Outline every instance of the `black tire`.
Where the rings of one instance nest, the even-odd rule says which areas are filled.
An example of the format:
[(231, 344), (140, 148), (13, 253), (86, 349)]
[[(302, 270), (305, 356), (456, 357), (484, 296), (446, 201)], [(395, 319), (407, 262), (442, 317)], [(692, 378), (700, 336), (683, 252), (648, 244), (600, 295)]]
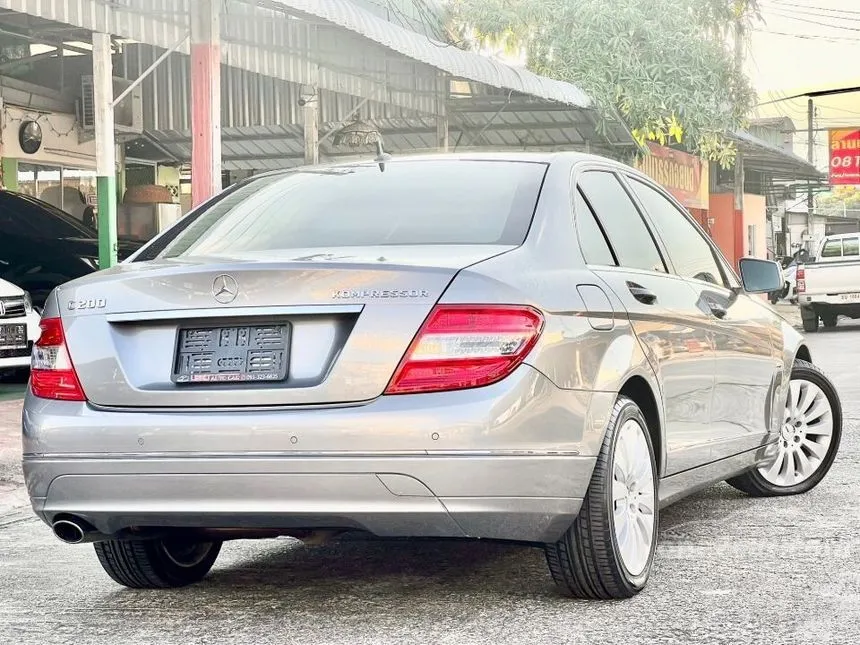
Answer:
[(222, 542), (190, 542), (151, 540), (131, 540), (129, 541), (107, 541), (94, 543), (94, 547), (100, 563), (108, 575), (119, 584), (134, 589), (164, 589), (182, 587), (198, 582), (204, 578), (215, 562), (222, 546)]
[[(587, 493), (577, 518), (558, 543), (544, 545), (549, 569), (556, 584), (565, 595), (585, 599), (623, 599), (632, 597), (644, 588), (652, 568), (658, 530), (657, 472), (653, 447), (645, 419), (637, 404), (627, 397), (620, 396), (615, 404)], [(644, 570), (638, 575), (631, 575), (624, 564), (614, 530), (612, 490), (615, 449), (622, 426), (630, 419), (636, 420), (643, 430), (650, 457), (654, 490), (654, 527), (651, 547)]]
[(808, 333), (814, 333), (818, 331), (819, 327), (819, 315), (813, 310), (802, 306), (800, 310), (803, 330)]
[(821, 320), (825, 328), (835, 328), (838, 324), (838, 315), (833, 314), (821, 315)]
[(808, 380), (818, 386), (825, 394), (830, 405), (833, 424), (831, 442), (821, 464), (811, 477), (793, 486), (778, 486), (766, 480), (756, 468), (743, 474), (728, 480), (728, 484), (741, 491), (755, 497), (768, 497), (794, 495), (805, 493), (814, 488), (824, 479), (836, 458), (841, 440), (842, 422), (842, 412), (840, 400), (835, 388), (828, 378), (814, 364), (801, 360), (797, 360), (792, 370), (791, 378)]

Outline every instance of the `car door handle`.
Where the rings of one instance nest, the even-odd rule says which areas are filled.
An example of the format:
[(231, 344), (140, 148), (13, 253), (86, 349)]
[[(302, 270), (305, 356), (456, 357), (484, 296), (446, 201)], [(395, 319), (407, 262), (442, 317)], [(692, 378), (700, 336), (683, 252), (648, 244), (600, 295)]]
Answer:
[(638, 284), (629, 281), (626, 283), (630, 292), (636, 300), (644, 304), (651, 305), (656, 303), (658, 296), (648, 289)]
[(708, 301), (708, 305), (710, 312), (714, 316), (719, 319), (723, 319), (728, 314), (727, 308), (713, 301)]

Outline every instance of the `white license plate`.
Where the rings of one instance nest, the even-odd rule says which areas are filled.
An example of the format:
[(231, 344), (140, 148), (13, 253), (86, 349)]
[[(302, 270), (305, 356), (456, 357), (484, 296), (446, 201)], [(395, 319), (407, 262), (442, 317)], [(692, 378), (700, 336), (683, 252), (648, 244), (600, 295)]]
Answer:
[(860, 293), (851, 293), (847, 294), (841, 294), (840, 298), (844, 301), (860, 301)]
[(26, 329), (26, 325), (20, 324), (5, 324), (0, 326), (0, 349), (22, 349), (27, 347)]

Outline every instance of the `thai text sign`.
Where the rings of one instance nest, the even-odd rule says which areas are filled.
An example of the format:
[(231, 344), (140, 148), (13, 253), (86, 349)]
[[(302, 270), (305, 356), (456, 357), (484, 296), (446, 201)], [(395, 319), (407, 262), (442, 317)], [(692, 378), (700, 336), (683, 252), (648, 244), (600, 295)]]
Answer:
[(860, 185), (860, 129), (835, 129), (829, 131), (829, 138), (830, 162), (829, 166), (830, 172), (830, 185)]
[(660, 184), (686, 207), (707, 210), (709, 206), (709, 179), (708, 164), (699, 158), (689, 154), (651, 143), (648, 143), (650, 153), (637, 161), (636, 168)]

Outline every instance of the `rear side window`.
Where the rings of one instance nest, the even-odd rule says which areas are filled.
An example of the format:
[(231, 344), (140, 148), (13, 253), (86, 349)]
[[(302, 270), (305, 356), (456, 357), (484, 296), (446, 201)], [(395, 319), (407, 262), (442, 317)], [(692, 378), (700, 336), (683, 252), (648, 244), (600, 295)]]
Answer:
[(826, 242), (822, 250), (822, 257), (828, 258), (835, 257), (840, 257), (842, 254), (842, 239), (834, 239)]
[(547, 166), (539, 163), (499, 161), (397, 161), (387, 164), (384, 173), (374, 164), (301, 171), (264, 176), (236, 189), (195, 217), (195, 221), (168, 242), (162, 257), (226, 255), (294, 249), (358, 246), (467, 244), (518, 245), (524, 241), (530, 227)]
[(616, 262), (602, 230), (593, 212), (578, 188), (574, 196), (574, 209), (576, 230), (578, 235), (580, 244), (586, 263), (596, 265), (615, 266)]
[(616, 176), (610, 172), (598, 171), (590, 171), (583, 174), (578, 182), (584, 196), (594, 211), (611, 245), (620, 266), (630, 268), (661, 272), (666, 272), (666, 268), (651, 234), (634, 204)]
[(860, 255), (860, 239), (854, 237), (850, 238), (843, 238), (843, 250), (842, 252), (843, 256), (856, 256)]

